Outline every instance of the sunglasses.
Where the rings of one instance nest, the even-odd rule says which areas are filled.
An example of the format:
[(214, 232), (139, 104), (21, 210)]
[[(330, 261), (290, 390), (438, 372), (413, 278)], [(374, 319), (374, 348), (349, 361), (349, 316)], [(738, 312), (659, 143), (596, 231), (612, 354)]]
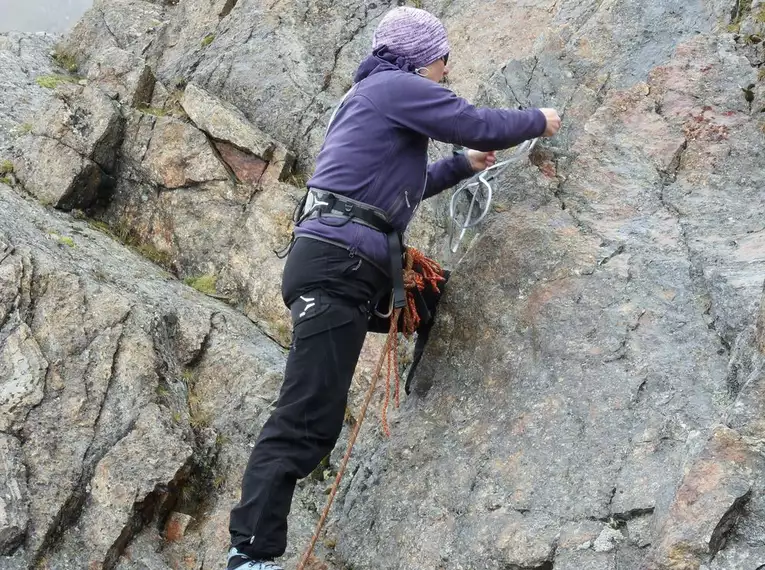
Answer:
[(449, 56), (448, 52), (442, 59), (444, 63), (444, 65), (447, 65), (449, 57)]

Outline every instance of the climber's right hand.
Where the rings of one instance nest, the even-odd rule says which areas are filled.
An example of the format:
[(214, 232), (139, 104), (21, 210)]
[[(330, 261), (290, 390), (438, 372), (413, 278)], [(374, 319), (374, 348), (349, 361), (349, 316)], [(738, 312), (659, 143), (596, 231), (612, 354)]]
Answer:
[(552, 137), (557, 133), (561, 126), (561, 120), (556, 110), (551, 108), (541, 108), (540, 111), (545, 115), (546, 121), (546, 127), (544, 132), (542, 136), (547, 137)]

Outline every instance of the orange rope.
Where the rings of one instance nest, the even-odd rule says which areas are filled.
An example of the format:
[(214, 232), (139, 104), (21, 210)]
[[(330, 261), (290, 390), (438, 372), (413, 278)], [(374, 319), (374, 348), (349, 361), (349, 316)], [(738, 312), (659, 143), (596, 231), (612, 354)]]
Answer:
[[(406, 291), (406, 305), (403, 311), (403, 330), (399, 331), (407, 338), (410, 338), (418, 328), (420, 324), (420, 317), (416, 309), (416, 305), (413, 293), (415, 289), (422, 291), (428, 283), (434, 291), (440, 292), (438, 285), (445, 280), (442, 269), (438, 263), (427, 257), (416, 248), (407, 248), (403, 271), (404, 275), (404, 284)], [(388, 353), (386, 386), (381, 417), (383, 433), (387, 436), (391, 436), (387, 420), (387, 413), (391, 392), (391, 366), (395, 372), (394, 402), (397, 409), (400, 404), (400, 378), (398, 366), (398, 319), (392, 319), (390, 334), (394, 337), (390, 345), (386, 345)]]
[(301, 558), (296, 570), (305, 570), (307, 563), (316, 564), (313, 552), (329, 513), (340, 484), (342, 477), (346, 470), (352, 451), (384, 365), (387, 361), (385, 397), (382, 408), (382, 429), (386, 436), (391, 436), (387, 420), (387, 410), (391, 394), (391, 375), (395, 376), (395, 386), (394, 395), (396, 408), (399, 406), (400, 378), (398, 367), (398, 325), (400, 317), (403, 322), (403, 330), (399, 331), (408, 339), (419, 328), (420, 318), (417, 313), (413, 292), (415, 288), (422, 292), (427, 282), (435, 292), (439, 292), (438, 283), (445, 281), (441, 267), (435, 262), (414, 248), (407, 248), (404, 267), (404, 283), (407, 294), (407, 305), (402, 309), (395, 309), (391, 317), (391, 323), (385, 346), (381, 354), (360, 411), (358, 419), (349, 439), (348, 446), (333, 484), (327, 501), (309, 545)]
[[(397, 328), (396, 324), (397, 320), (391, 320), (391, 327), (388, 334), (388, 338), (383, 353), (382, 358), (387, 361), (387, 369), (384, 404), (382, 410), (382, 422), (383, 430), (386, 436), (390, 436), (387, 420), (387, 404), (390, 399), (391, 383), (391, 364), (390, 351), (393, 343), (393, 339), (397, 337)], [(397, 317), (401, 310), (399, 309), (395, 311), (393, 316)]]

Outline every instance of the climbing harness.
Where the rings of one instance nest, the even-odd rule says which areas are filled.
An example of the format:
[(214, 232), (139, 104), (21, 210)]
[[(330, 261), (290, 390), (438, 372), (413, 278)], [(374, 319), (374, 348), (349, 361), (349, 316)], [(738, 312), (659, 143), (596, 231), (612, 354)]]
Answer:
[[(400, 379), (398, 369), (398, 333), (401, 332), (406, 338), (410, 338), (420, 325), (420, 317), (416, 308), (416, 292), (422, 292), (427, 285), (438, 292), (440, 283), (445, 281), (441, 267), (416, 249), (410, 247), (406, 249), (402, 278), (406, 288), (406, 302), (404, 306), (394, 309), (385, 346), (379, 358), (357, 420), (349, 439), (347, 448), (332, 486), (325, 506), (310, 542), (295, 570), (306, 570), (308, 563), (314, 564), (313, 551), (324, 526), (348, 463), (368, 408), (382, 373), (383, 367), (387, 362), (385, 395), (381, 414), (382, 428), (386, 436), (390, 435), (387, 419), (387, 412), (393, 389), (394, 406), (398, 407), (400, 402)], [(399, 329), (399, 321), (403, 325)], [(394, 384), (390, 386), (393, 378)]]
[[(519, 162), (529, 154), (539, 139), (531, 139), (516, 146), (508, 158), (489, 167), (469, 179), (454, 192), (450, 201), (449, 213), (451, 222), (449, 236), (449, 247), (452, 253), (456, 253), (467, 230), (478, 225), (485, 218), (489, 211), (493, 194), (492, 183), (512, 164)], [(460, 221), (459, 202), (464, 194), (469, 201), (464, 219)], [(478, 209), (475, 215), (476, 205)]]
[[(402, 235), (391, 225), (385, 212), (378, 208), (329, 191), (315, 188), (309, 188), (301, 202), (298, 206), (293, 217), (296, 227), (308, 219), (321, 218), (329, 225), (341, 226), (353, 222), (362, 224), (383, 233), (387, 238), (389, 253), (389, 268), (393, 283), (391, 303), (393, 308), (403, 308), (406, 303), (405, 289), (402, 274), (403, 250)], [(296, 237), (293, 231), (292, 243)]]

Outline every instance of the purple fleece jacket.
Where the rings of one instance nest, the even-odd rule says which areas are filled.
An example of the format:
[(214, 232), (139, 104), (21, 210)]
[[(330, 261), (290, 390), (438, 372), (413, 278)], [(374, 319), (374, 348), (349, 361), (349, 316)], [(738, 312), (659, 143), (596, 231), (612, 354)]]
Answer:
[[(384, 46), (362, 62), (357, 72), (352, 90), (337, 113), (318, 156), (316, 169), (307, 186), (333, 192), (383, 209), (398, 232), (405, 230), (421, 200), (435, 195), (474, 174), (466, 157), (461, 155), (440, 160), (428, 165), (427, 151), (430, 138), (483, 151), (504, 149), (542, 135), (546, 126), (545, 115), (539, 109), (517, 110), (477, 108), (436, 82), (417, 75), (406, 59), (390, 54)], [(349, 249), (351, 255), (359, 254), (389, 273), (390, 266), (386, 236), (362, 224), (348, 223), (339, 227), (318, 219), (304, 221), (295, 231), (296, 236), (310, 237), (337, 244)]]

